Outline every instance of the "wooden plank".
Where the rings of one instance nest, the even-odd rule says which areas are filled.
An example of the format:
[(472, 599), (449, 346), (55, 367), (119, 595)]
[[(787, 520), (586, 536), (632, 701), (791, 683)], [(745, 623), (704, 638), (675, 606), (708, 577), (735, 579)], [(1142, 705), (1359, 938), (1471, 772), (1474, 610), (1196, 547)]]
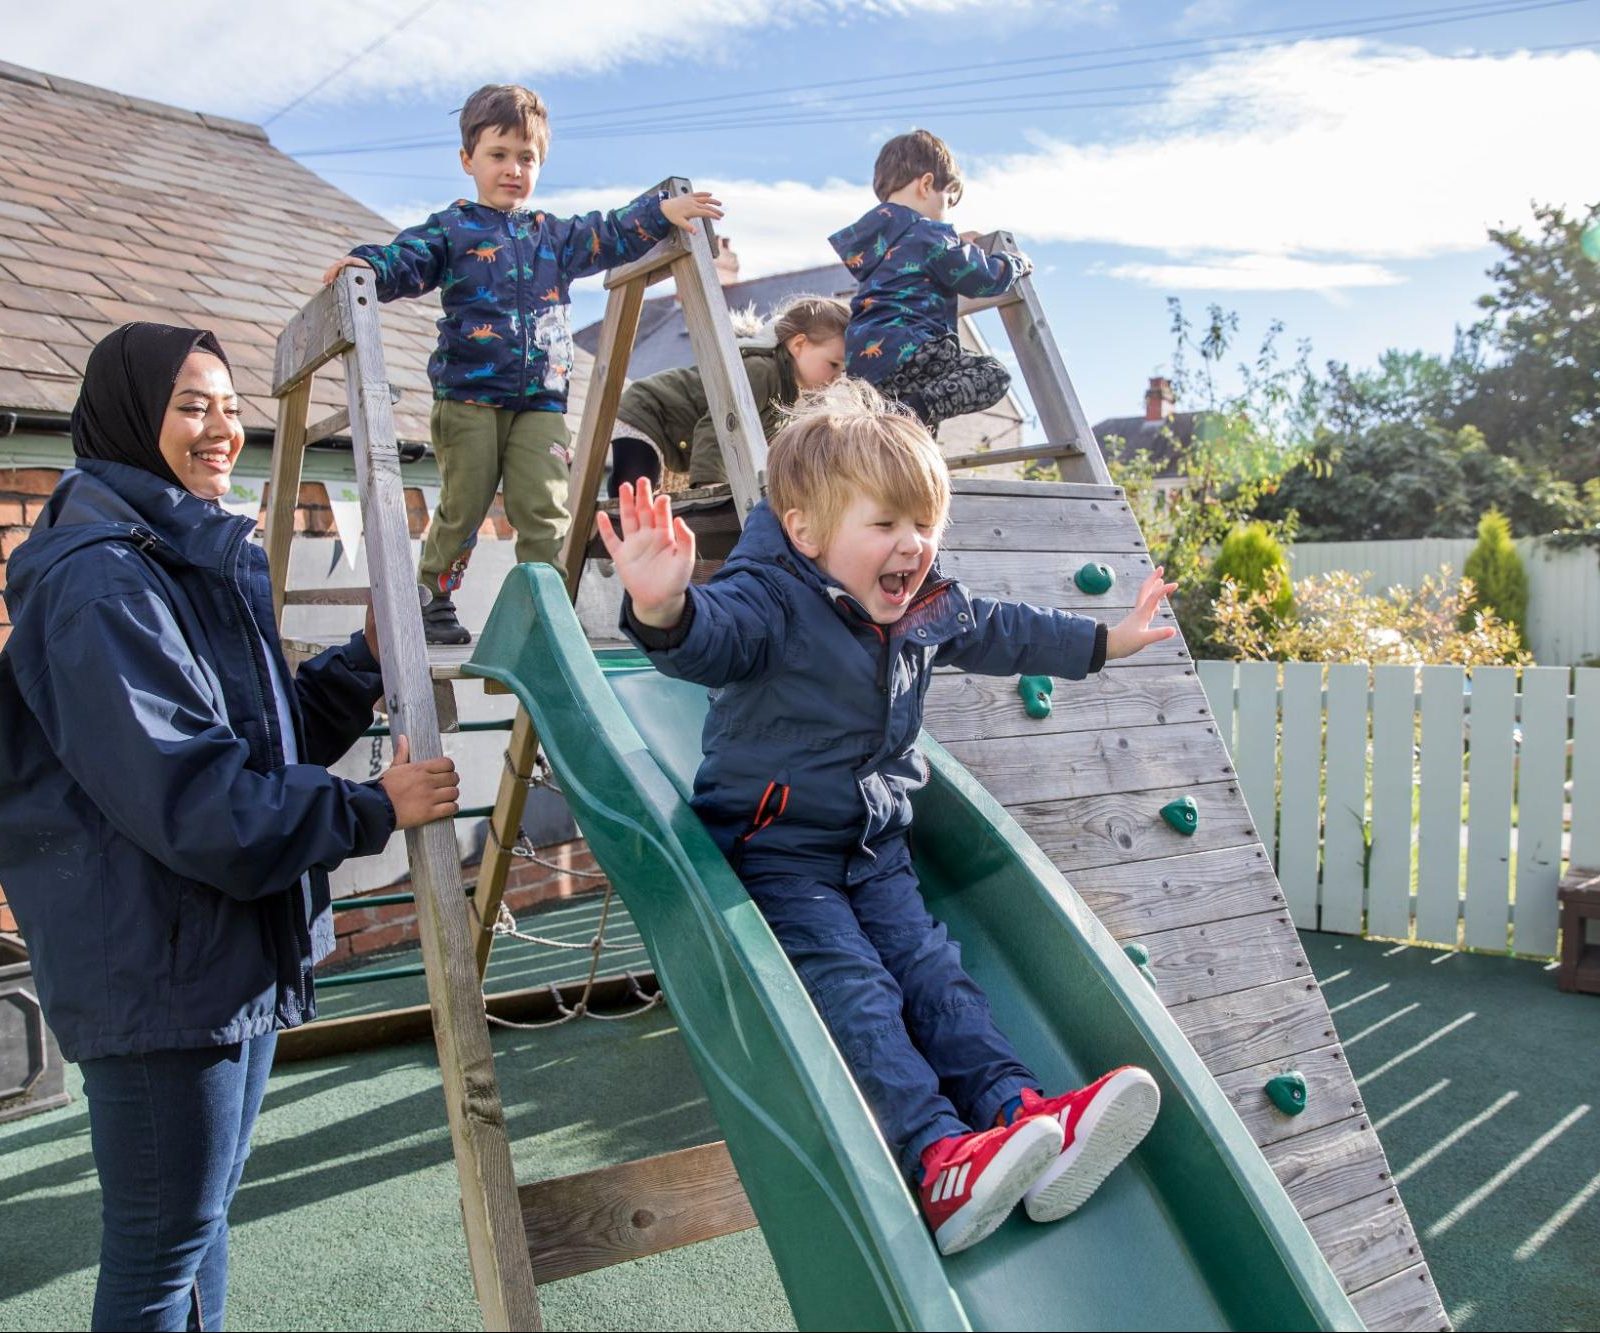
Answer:
[(1364, 1289), (1350, 1293), (1350, 1299), (1365, 1327), (1375, 1330), (1393, 1330), (1397, 1333), (1424, 1333), (1428, 1330), (1447, 1330), (1451, 1327), (1426, 1264), (1419, 1263)]
[(717, 1142), (560, 1178), (523, 1184), (519, 1190), (535, 1278), (540, 1282), (549, 1282), (754, 1227), (757, 1223), (724, 1142)]
[[(1219, 1075), (1216, 1082), (1235, 1108), (1258, 1144), (1265, 1145), (1366, 1113), (1341, 1047), (1335, 1043), (1296, 1053), (1292, 1058), (1272, 1060)], [(1266, 1093), (1266, 1081), (1290, 1068), (1298, 1070), (1305, 1078), (1307, 1088), (1306, 1107), (1297, 1115), (1288, 1115), (1276, 1108)]]
[(560, 556), (570, 596), (576, 597), (584, 566), (583, 556), (593, 531), (596, 499), (620, 399), (624, 388), (628, 363), (637, 334), (645, 291), (644, 281), (637, 281), (609, 290), (598, 347), (586, 394), (570, 475), (569, 497), (570, 525)]
[[(451, 681), (464, 678), (463, 668), (472, 655), (472, 645), (426, 645), (426, 660), (431, 677), (435, 681)], [(285, 637), (282, 641), (283, 648), (292, 668), (331, 647), (345, 644), (347, 635)], [(492, 692), (504, 692), (490, 689), (492, 682), (485, 682), (485, 688)]]
[(1396, 1191), (1390, 1189), (1317, 1215), (1307, 1226), (1347, 1293), (1364, 1288), (1420, 1262), (1422, 1254), (1413, 1227)]
[(362, 294), (372, 293), (374, 275), (370, 270), (345, 269), (336, 282), (319, 290), (285, 326), (277, 341), (272, 394), (281, 399), (287, 392), (310, 378), (318, 368), (334, 357), (350, 349), (354, 341), (346, 307), (346, 282), (359, 284)]
[(1170, 1009), (1208, 997), (1311, 974), (1288, 914), (1279, 911), (1138, 936), (1148, 952), (1162, 1002)]
[(1263, 1148), (1264, 1155), (1302, 1217), (1307, 1220), (1391, 1186), (1389, 1167), (1377, 1136), (1364, 1114), (1277, 1140)]
[(1203, 660), (1195, 663), (1196, 674), (1204, 689), (1220, 736), (1232, 760), (1235, 750), (1234, 724), (1235, 718), (1235, 663), (1228, 661)]
[(1337, 1039), (1332, 1020), (1315, 979), (1308, 977), (1275, 982), (1249, 990), (1229, 993), (1177, 1007), (1172, 1013), (1188, 1039), (1214, 1076), (1269, 1062), (1288, 1062), (1300, 1052), (1321, 1047)]
[(1461, 849), (1463, 704), (1464, 669), (1457, 666), (1426, 666), (1421, 669), (1421, 720), (1416, 935), (1419, 940), (1456, 946), (1458, 942)]
[(1016, 495), (972, 493), (962, 495), (953, 506), (950, 525), (941, 541), (941, 550), (1003, 550), (1035, 552), (1038, 563), (1046, 563), (1045, 552), (1089, 552), (1102, 559), (1115, 553), (1142, 552), (1146, 549), (1136, 521), (1124, 499), (1090, 499), (1045, 495), (1018, 504)]
[[(314, 1059), (432, 1038), (431, 1006), (426, 1003), (335, 1019), (322, 1019), (280, 1032), (274, 1060), (278, 1062)], [(563, 1006), (569, 1008), (585, 997), (585, 982), (577, 981), (561, 985), (543, 985), (484, 996), (486, 1012), (516, 1022), (543, 1022), (558, 1016)], [(653, 972), (598, 977), (587, 1000), (591, 1011), (626, 1010), (660, 990)]]
[(1406, 940), (1411, 934), (1411, 905), (1415, 752), (1416, 676), (1412, 666), (1379, 665), (1373, 669), (1372, 739), (1372, 815), (1367, 927), (1370, 934)]
[(1366, 776), (1368, 725), (1368, 668), (1365, 664), (1332, 664), (1328, 670), (1325, 822), (1323, 844), (1323, 871), (1318, 920), (1320, 930), (1359, 935), (1363, 924), (1366, 845)]
[[(760, 501), (766, 480), (766, 440), (757, 405), (734, 338), (732, 324), (715, 265), (706, 223), (697, 219), (687, 237), (687, 253), (673, 264), (677, 293), (724, 462), (725, 474), (741, 519)], [(676, 178), (669, 184), (678, 194), (692, 189), (688, 181)]]
[(618, 289), (642, 277), (646, 287), (667, 278), (672, 264), (687, 252), (686, 237), (682, 229), (674, 226), (671, 233), (640, 258), (607, 271), (603, 286), (609, 291)]
[(1045, 734), (1022, 741), (1014, 738), (956, 742), (947, 747), (958, 760), (972, 770), (1001, 804), (1011, 805), (1117, 792), (1139, 792), (1233, 778), (1233, 773), (1217, 743), (1213, 725), (1202, 721), (1081, 733)]
[[(309, 445), (347, 433), (349, 426), (349, 411), (347, 407), (339, 407), (327, 416), (322, 418), (308, 428), (305, 443)], [(397, 405), (401, 398), (401, 391), (392, 384), (390, 388), (391, 401)]]
[(320, 588), (288, 589), (284, 591), (282, 599), (284, 606), (304, 605), (325, 606), (365, 606), (370, 604), (371, 596), (370, 589), (365, 587), (350, 588)]
[(1567, 667), (1523, 668), (1521, 724), (1522, 742), (1518, 767), (1517, 889), (1513, 915), (1513, 946), (1517, 952), (1547, 955), (1555, 953), (1557, 929), (1557, 889), (1561, 874), (1563, 815), (1567, 744), (1567, 692), (1570, 673)]
[(1120, 939), (1142, 938), (1146, 932), (1165, 931), (1283, 909), (1283, 898), (1263, 848), (1254, 842), (1239, 847), (1077, 870), (1070, 875), (1070, 882), (1112, 934)]
[[(486, 1328), (538, 1328), (540, 1313), (527, 1251), (477, 970), (453, 824), (446, 818), (406, 831), (406, 842), (449, 1124), (460, 1183), (468, 1255)], [(375, 299), (368, 274), (346, 268), (333, 284), (355, 351), (346, 361), (346, 388), (385, 686), (394, 735), (408, 737), (413, 760), (428, 760), (443, 754), (415, 582), (405, 500)]]
[[(1082, 457), (1062, 459), (1062, 479), (1109, 484), (1110, 476), (1098, 444), (1072, 384), (1059, 346), (1051, 330), (1030, 277), (1024, 275), (1012, 289), (1018, 300), (1000, 306), (1000, 314), (1045, 433), (1052, 442), (1076, 443), (1084, 450)], [(1008, 232), (996, 232), (990, 243), (991, 252), (1017, 250), (1014, 240)]]
[[(1271, 854), (1275, 851), (1276, 843), (1277, 700), (1278, 664), (1271, 662), (1241, 662), (1238, 667), (1237, 741), (1234, 751), (1239, 781), (1263, 844)], [(1295, 916), (1296, 926), (1315, 929), (1315, 915), (1303, 906)]]
[(307, 418), (313, 378), (308, 374), (279, 398), (264, 539), (276, 619), (281, 631), (291, 543), (294, 536), (294, 514), (297, 503), (303, 464)]
[[(1115, 608), (1119, 616), (1134, 604), (1138, 587), (1153, 567), (1148, 555), (1140, 551), (1125, 550), (1109, 554), (1103, 550), (1086, 550), (1038, 555), (1025, 550), (969, 549), (941, 551), (939, 566), (944, 575), (960, 579), (975, 594), (1079, 611), (1103, 619), (1102, 608)], [(1116, 583), (1108, 593), (1097, 595), (1082, 592), (1074, 582), (1076, 571), (1089, 562), (1105, 564), (1115, 572)]]
[(477, 926), (475, 948), (480, 981), (486, 971), (494, 939), (493, 928), (501, 906), (531, 782), (536, 770), (539, 741), (527, 710), (518, 705), (505, 753), (501, 777), (473, 896), (474, 919)]
[(952, 478), (952, 491), (958, 506), (962, 503), (961, 496), (1020, 496), (1025, 498), (1092, 499), (1107, 502), (1119, 502), (1125, 499), (1123, 487), (1107, 484), (1062, 481), (1052, 482), (1024, 480), (1015, 478)]
[(952, 472), (978, 467), (1003, 465), (1038, 460), (1051, 461), (1077, 455), (1082, 451), (1074, 444), (1041, 444), (1006, 449), (981, 451), (958, 455), (946, 455), (945, 462), (948, 469)]
[(981, 297), (958, 297), (959, 316), (965, 318), (992, 309), (1015, 303), (1018, 299), (1012, 291), (995, 296)]
[[(1075, 888), (1081, 889), (1080, 877), (1089, 869), (1133, 865), (1151, 869), (1158, 858), (1187, 858), (1203, 852), (1260, 845), (1237, 782), (1223, 782), (1158, 789), (1141, 794), (1136, 804), (1122, 794), (1098, 794), (1075, 799), (1015, 806), (1010, 811), (1058, 868), (1070, 875)], [(1200, 810), (1200, 823), (1194, 835), (1180, 835), (1158, 816), (1162, 805), (1185, 796), (1193, 797)], [(1261, 903), (1246, 910), (1262, 910), (1276, 903)]]
[(1517, 674), (1515, 667), (1479, 667), (1471, 673), (1470, 753), (1468, 763), (1467, 880), (1464, 935), (1466, 947), (1507, 951), (1511, 872), (1511, 821), (1514, 783)]
[(1316, 921), (1318, 870), (1321, 834), (1323, 709), (1322, 692), (1322, 664), (1289, 661), (1283, 665), (1281, 752), (1282, 773), (1279, 817), (1277, 875), (1296, 921)]
[(1574, 673), (1574, 698), (1570, 867), (1600, 869), (1600, 668), (1579, 668)]
[(1097, 673), (1080, 681), (1057, 680), (1052, 698), (1052, 712), (1042, 720), (1028, 716), (1018, 692), (1018, 678), (936, 672), (926, 700), (924, 727), (943, 742), (1020, 737), (1115, 727), (1152, 725), (1209, 719), (1211, 710), (1191, 667), (1131, 667), (1118, 671)]

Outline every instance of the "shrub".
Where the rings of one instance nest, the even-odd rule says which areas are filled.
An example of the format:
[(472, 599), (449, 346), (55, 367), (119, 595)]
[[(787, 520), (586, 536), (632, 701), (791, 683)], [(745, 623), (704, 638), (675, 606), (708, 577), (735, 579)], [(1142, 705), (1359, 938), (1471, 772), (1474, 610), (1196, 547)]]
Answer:
[(1470, 579), (1452, 582), (1448, 568), (1425, 579), (1417, 590), (1396, 586), (1379, 595), (1364, 593), (1360, 576), (1343, 571), (1297, 580), (1293, 586), (1293, 614), (1280, 622), (1269, 611), (1279, 593), (1275, 586), (1251, 594), (1230, 581), (1224, 584), (1213, 611), (1218, 637), (1231, 645), (1236, 657), (1252, 659), (1422, 665), (1443, 663), (1473, 665), (1532, 662), (1515, 630), (1489, 609), (1478, 609), (1463, 622), (1463, 612), (1476, 596)]
[(1465, 561), (1464, 572), (1475, 593), (1462, 609), (1462, 629), (1469, 628), (1474, 617), (1488, 611), (1514, 630), (1519, 648), (1524, 644), (1522, 633), (1526, 618), (1528, 595), (1527, 577), (1520, 557), (1513, 544), (1509, 521), (1496, 509), (1491, 508), (1479, 519), (1477, 543)]

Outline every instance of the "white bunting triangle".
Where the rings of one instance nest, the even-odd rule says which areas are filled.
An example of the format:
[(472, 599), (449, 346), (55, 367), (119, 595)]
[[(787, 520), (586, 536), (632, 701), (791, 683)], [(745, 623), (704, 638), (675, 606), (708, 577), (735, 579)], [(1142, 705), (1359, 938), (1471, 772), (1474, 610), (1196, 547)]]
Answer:
[(364, 526), (360, 499), (336, 499), (330, 496), (328, 502), (347, 566), (352, 570), (356, 569), (359, 550), (363, 536)]

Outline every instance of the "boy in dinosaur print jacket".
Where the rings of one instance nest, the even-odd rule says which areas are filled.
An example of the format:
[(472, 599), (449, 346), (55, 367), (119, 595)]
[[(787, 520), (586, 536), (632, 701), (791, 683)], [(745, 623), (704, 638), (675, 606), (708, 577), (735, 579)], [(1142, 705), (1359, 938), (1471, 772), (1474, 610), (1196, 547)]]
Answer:
[(943, 216), (961, 198), (962, 178), (947, 144), (921, 129), (890, 139), (880, 151), (874, 170), (874, 191), (881, 204), (828, 240), (860, 285), (851, 305), (851, 321), (847, 333), (847, 370), (911, 409), (932, 432), (947, 418), (987, 409), (1003, 397), (1011, 383), (1007, 371), (993, 358), (962, 350), (957, 334), (958, 296), (981, 297), (1003, 294), (1033, 267), (1022, 255), (988, 255), (973, 243), (975, 233), (957, 234)]
[(717, 202), (704, 192), (667, 198), (648, 193), (613, 211), (560, 220), (527, 206), (550, 143), (547, 109), (536, 93), (516, 85), (487, 85), (470, 96), (460, 114), (462, 167), (478, 187), (476, 201), (461, 200), (401, 233), (388, 245), (360, 245), (327, 269), (325, 283), (350, 264), (370, 268), (381, 302), (439, 291), (443, 307), (438, 343), (427, 367), (434, 394), (430, 433), (441, 476), (441, 493), (418, 565), (428, 643), (470, 643), (452, 603), (497, 490), (503, 489), (506, 514), (516, 532), (518, 561), (555, 563), (571, 520), (566, 507), (570, 436), (563, 417), (574, 352), (568, 318), (570, 282), (642, 256), (677, 225), (689, 228), (697, 217), (721, 217)]

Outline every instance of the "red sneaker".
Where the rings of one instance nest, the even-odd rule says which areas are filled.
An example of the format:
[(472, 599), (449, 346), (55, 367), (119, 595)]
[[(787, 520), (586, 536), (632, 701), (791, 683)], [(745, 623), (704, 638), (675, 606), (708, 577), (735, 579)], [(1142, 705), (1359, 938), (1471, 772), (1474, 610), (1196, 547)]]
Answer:
[(1149, 1073), (1137, 1067), (1124, 1065), (1086, 1087), (1054, 1098), (1042, 1098), (1030, 1090), (1023, 1090), (1021, 1115), (1039, 1118), (1058, 1125), (1064, 1132), (1064, 1148), (1024, 1193), (1027, 1216), (1038, 1222), (1054, 1221), (1073, 1212), (1086, 1201), (1106, 1177), (1139, 1144), (1154, 1123), (1160, 1104), (1159, 1088)]
[(1063, 1126), (1047, 1116), (1037, 1116), (985, 1131), (944, 1138), (929, 1146), (922, 1154), (923, 1180), (918, 1192), (923, 1210), (941, 1253), (950, 1255), (979, 1242), (1000, 1225), (1039, 1174), (1062, 1152)]

